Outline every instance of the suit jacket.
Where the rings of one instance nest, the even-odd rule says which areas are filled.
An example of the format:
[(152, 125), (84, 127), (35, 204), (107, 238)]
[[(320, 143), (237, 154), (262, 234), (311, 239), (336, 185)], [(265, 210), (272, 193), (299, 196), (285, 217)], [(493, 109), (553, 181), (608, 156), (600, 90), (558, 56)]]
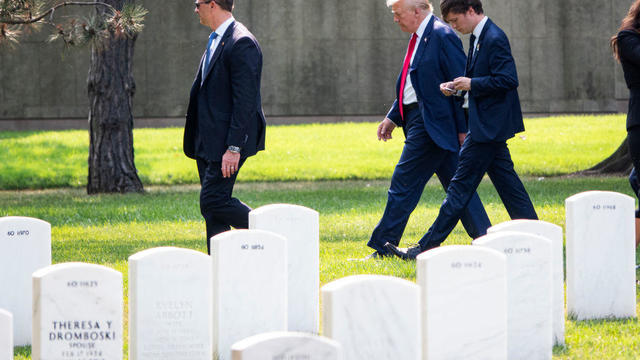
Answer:
[(248, 29), (235, 20), (222, 36), (220, 42), (212, 56), (206, 73), (202, 75), (203, 54), (190, 94), (184, 136), (184, 152), (188, 157), (212, 161), (220, 161), (228, 146), (241, 146), (241, 158), (251, 156), (264, 149), (266, 123), (262, 108), (260, 91), (262, 64), (262, 54), (258, 42)]
[(517, 132), (525, 131), (517, 88), (519, 86), (515, 62), (511, 54), (509, 42), (505, 33), (488, 18), (477, 42), (467, 76), (471, 78), (471, 89), (469, 93), (469, 125), (471, 139), (477, 142), (501, 142), (513, 137)]
[[(464, 74), (466, 59), (461, 41), (452, 29), (434, 15), (428, 23), (422, 36), (416, 46), (416, 54), (409, 70), (409, 75), (417, 96), (419, 107), (426, 131), (437, 145), (446, 150), (458, 152), (460, 147), (457, 133), (467, 133), (467, 123), (459, 99), (445, 96), (440, 92), (439, 85), (444, 82), (449, 81)], [(397, 97), (387, 115), (396, 125), (402, 126), (402, 120), (400, 115)], [(399, 95), (402, 71), (398, 78), (396, 88), (396, 95)]]
[(626, 128), (628, 129), (640, 125), (640, 33), (633, 30), (623, 30), (617, 34), (617, 47), (627, 86), (630, 90), (630, 95), (627, 118)]

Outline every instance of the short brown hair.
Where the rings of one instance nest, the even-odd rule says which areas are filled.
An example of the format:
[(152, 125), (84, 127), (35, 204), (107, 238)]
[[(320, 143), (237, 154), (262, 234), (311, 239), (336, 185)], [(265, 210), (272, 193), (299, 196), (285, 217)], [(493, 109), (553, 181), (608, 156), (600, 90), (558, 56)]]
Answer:
[(217, 4), (224, 10), (230, 12), (232, 12), (234, 5), (233, 7), (234, 0), (212, 0)]
[(442, 16), (445, 20), (450, 13), (463, 14), (467, 12), (470, 7), (478, 14), (483, 14), (483, 9), (481, 0), (443, 0), (440, 5)]

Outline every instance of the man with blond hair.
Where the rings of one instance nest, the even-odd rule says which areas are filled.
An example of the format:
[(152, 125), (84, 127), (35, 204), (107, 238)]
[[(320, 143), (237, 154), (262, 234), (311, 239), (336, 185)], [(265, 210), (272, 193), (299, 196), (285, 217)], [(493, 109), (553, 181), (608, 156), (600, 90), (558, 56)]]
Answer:
[[(465, 58), (461, 42), (452, 29), (432, 14), (432, 6), (428, 0), (387, 0), (387, 6), (391, 7), (394, 20), (403, 32), (412, 34), (396, 86), (396, 99), (384, 120), (378, 125), (377, 138), (383, 141), (391, 140), (394, 128), (401, 126), (406, 138), (404, 148), (391, 180), (386, 207), (382, 218), (372, 233), (368, 246), (376, 251), (367, 258), (377, 258), (393, 255), (385, 248), (384, 243), (399, 244), (410, 215), (417, 205), (427, 182), (436, 173), (445, 191), (454, 174), (458, 159), (458, 152), (467, 132), (466, 118), (457, 98), (443, 96), (439, 89), (440, 84), (464, 75)], [(462, 217), (462, 222), (470, 237), (474, 238), (484, 235), (490, 223), (478, 195), (474, 193)]]
[(459, 163), (435, 222), (417, 245), (407, 249), (400, 249), (392, 243), (384, 245), (388, 250), (404, 260), (413, 260), (421, 253), (439, 246), (451, 232), (467, 205), (472, 200), (476, 190), (486, 172), (489, 176), (509, 214), (512, 219), (539, 219), (529, 196), (515, 170), (506, 141), (524, 128), (517, 88), (518, 80), (515, 62), (512, 56), (509, 42), (504, 32), (487, 17), (483, 13), (482, 1), (478, 0), (443, 0), (440, 6), (443, 17), (455, 29), (463, 34), (471, 34), (465, 74), (450, 81), (444, 81), (439, 87), (444, 96), (463, 95), (467, 98), (469, 118), (469, 133), (461, 149)]

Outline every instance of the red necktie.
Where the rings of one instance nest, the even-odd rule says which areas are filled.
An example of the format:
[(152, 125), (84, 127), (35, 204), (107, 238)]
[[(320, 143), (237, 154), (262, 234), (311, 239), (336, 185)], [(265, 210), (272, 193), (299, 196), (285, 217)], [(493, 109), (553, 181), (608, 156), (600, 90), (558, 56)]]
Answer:
[(404, 121), (403, 108), (403, 96), (404, 90), (407, 74), (411, 61), (411, 60), (416, 43), (417, 39), (417, 36), (414, 32), (409, 44), (405, 58), (402, 71), (400, 87), (398, 98), (398, 104), (400, 111), (401, 117)]

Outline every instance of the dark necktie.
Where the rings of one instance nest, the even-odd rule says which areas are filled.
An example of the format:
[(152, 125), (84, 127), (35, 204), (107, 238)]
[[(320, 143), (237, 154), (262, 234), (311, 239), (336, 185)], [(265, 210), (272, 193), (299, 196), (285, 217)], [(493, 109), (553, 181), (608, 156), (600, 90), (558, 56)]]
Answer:
[(468, 55), (466, 67), (466, 73), (467, 77), (469, 77), (471, 68), (471, 66), (474, 54), (474, 45), (476, 38), (476, 36), (472, 34), (470, 37), (470, 39)]
[(404, 62), (400, 82), (400, 87), (398, 97), (398, 104), (401, 116), (404, 121), (403, 106), (403, 96), (405, 85), (407, 75), (411, 60), (417, 40), (417, 36), (414, 32), (413, 34), (408, 47)]

